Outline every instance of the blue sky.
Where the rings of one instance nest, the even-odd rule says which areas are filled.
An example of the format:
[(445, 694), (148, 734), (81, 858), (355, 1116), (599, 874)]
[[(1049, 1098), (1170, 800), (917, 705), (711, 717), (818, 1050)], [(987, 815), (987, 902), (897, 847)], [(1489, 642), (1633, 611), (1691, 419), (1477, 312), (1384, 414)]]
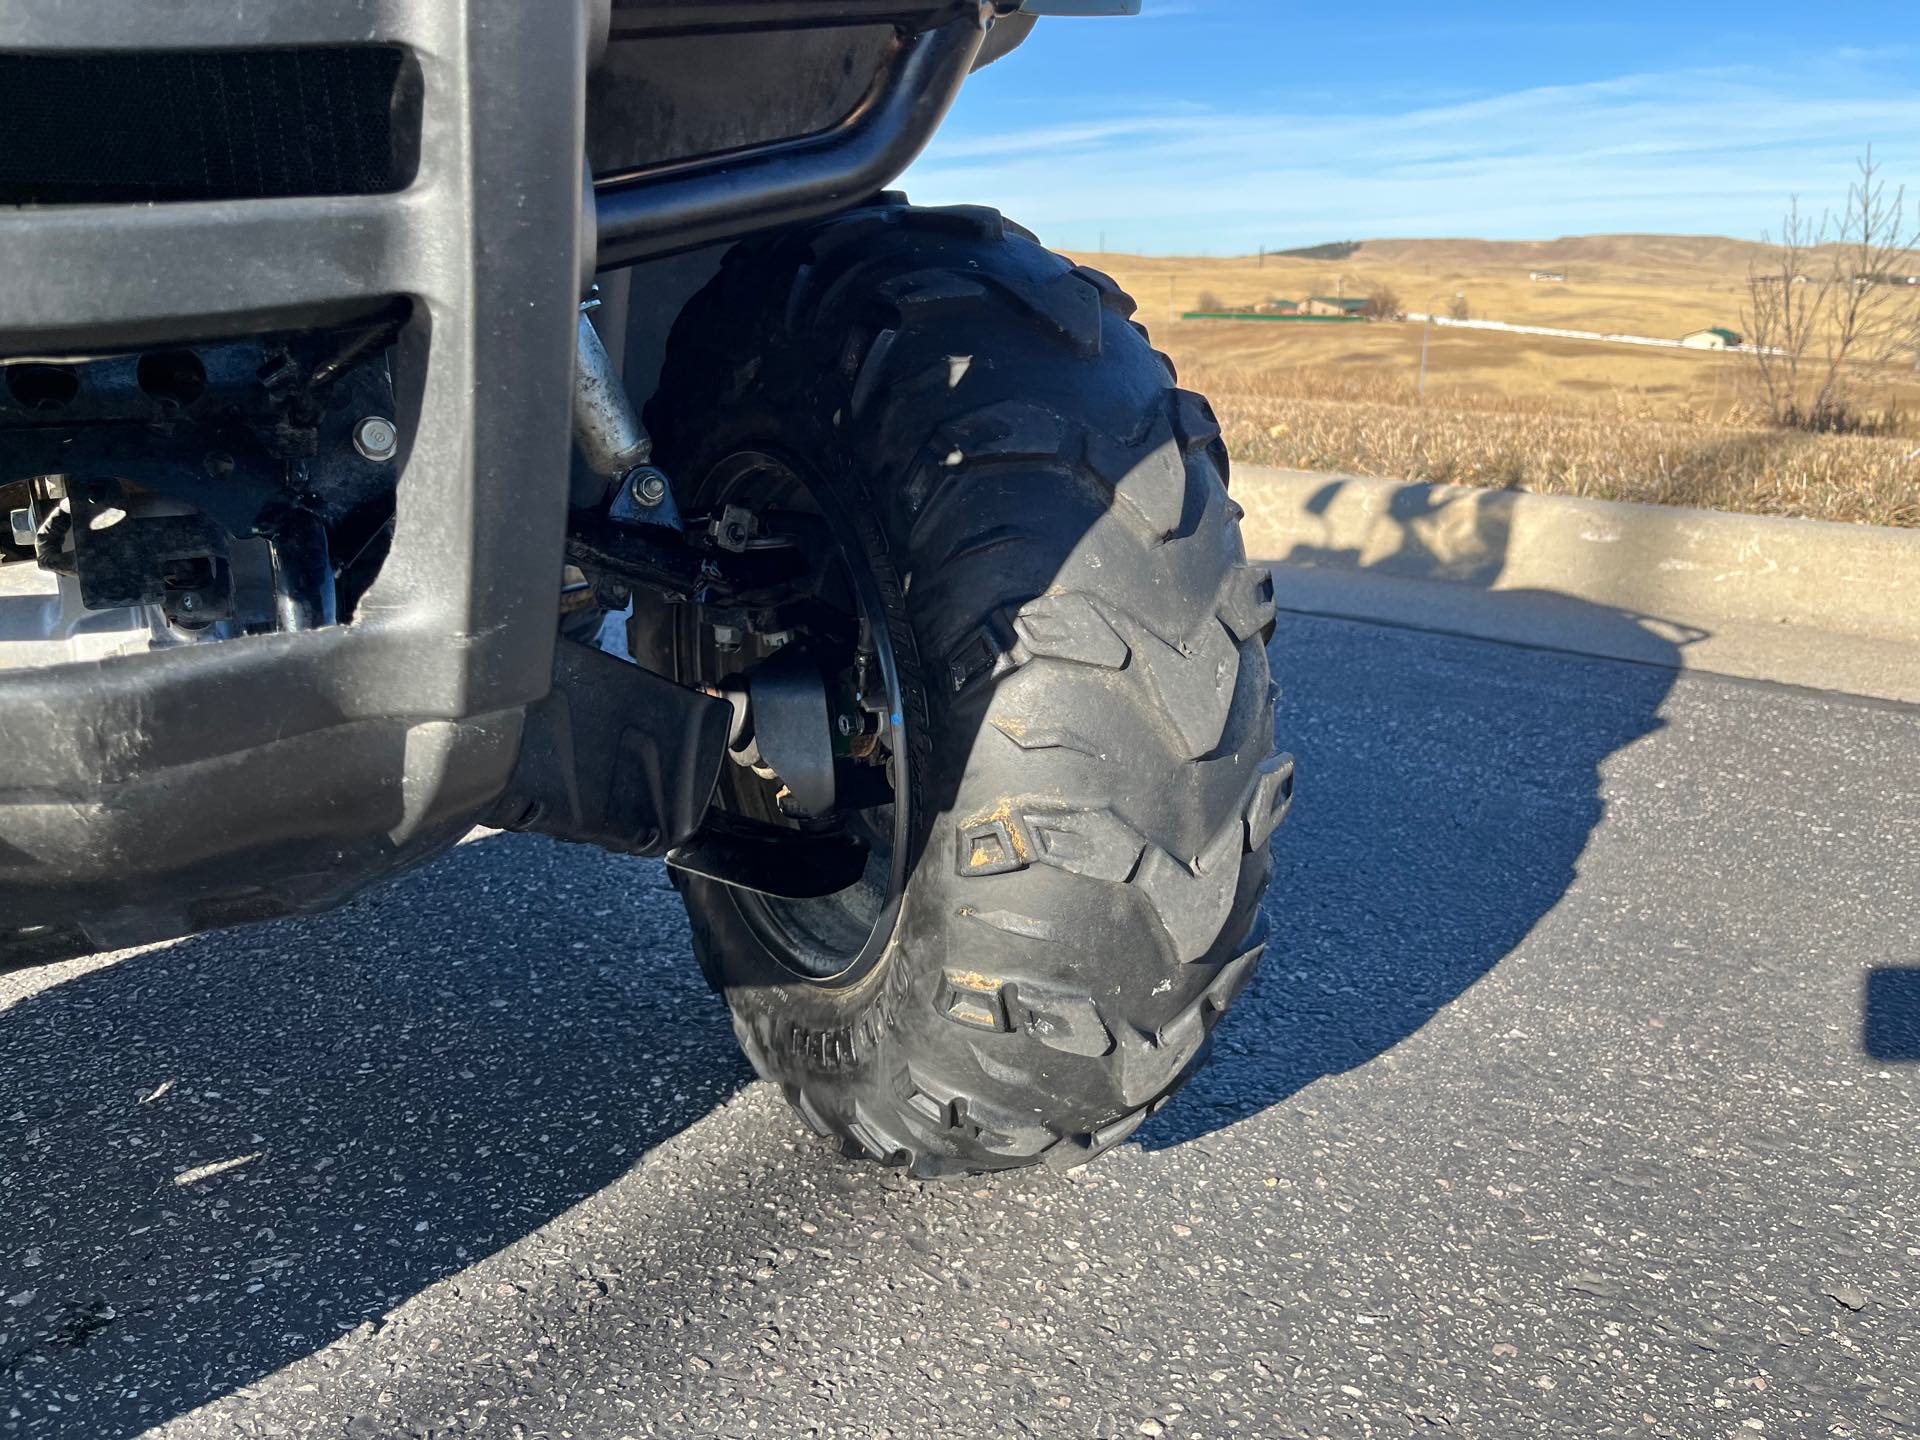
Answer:
[(1892, 177), (1920, 186), (1920, 6), (1912, 0), (1724, 4), (1717, 0), (1583, 4), (1300, 3), (1296, 0), (1145, 0), (1145, 14), (1131, 19), (1044, 19), (1020, 52), (973, 77), (941, 134), (903, 182), (917, 202), (996, 204), (1058, 246), (1156, 253), (1230, 254), (1337, 239), (1415, 236), (1538, 238), (1601, 232), (1710, 233), (1758, 239), (1796, 192), (1816, 208), (1843, 198), (1854, 158), (1870, 142)]

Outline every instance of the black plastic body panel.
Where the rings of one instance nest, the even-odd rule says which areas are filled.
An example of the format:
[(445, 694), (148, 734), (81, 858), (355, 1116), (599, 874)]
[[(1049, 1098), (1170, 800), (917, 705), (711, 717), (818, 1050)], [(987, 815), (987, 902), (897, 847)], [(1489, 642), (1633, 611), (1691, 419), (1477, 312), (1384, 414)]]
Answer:
[(374, 43), (402, 48), (419, 71), (419, 166), (397, 193), (119, 206), (0, 208), (0, 355), (94, 352), (329, 323), (407, 297), (414, 303), (396, 371), (415, 380), (400, 398), (401, 455), (393, 549), (350, 625), (0, 675), (0, 962), (143, 941), (322, 904), (450, 844), (508, 783), (526, 710), (551, 688), (566, 509), (578, 260), (586, 35), (580, 6), (506, 0), (294, 0), (252, 7), (199, 2), (156, 6), (0, 0), (0, 50), (23, 54), (226, 49)]
[(529, 713), (513, 783), (488, 816), (488, 824), (539, 832), (624, 853), (661, 855), (684, 841), (700, 827), (726, 759), (732, 706), (575, 640), (560, 641), (553, 692)]

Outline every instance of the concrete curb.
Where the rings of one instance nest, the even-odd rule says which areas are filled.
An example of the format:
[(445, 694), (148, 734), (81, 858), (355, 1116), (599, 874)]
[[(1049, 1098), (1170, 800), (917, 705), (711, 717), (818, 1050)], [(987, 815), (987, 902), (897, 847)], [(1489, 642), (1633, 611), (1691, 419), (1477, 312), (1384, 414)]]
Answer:
[(1920, 703), (1920, 531), (1828, 523), (1236, 466), (1232, 491), (1245, 512), (1248, 555), (1273, 562), (1282, 608), (1338, 615)]

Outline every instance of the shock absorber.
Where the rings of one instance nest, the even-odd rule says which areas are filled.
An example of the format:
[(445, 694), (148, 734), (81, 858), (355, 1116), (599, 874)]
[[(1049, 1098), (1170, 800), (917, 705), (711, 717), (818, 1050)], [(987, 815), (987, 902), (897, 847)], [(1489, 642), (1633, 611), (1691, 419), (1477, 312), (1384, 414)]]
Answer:
[(614, 519), (681, 527), (668, 476), (651, 463), (651, 440), (589, 315), (599, 300), (590, 298), (582, 304), (578, 320), (573, 412), (575, 440), (586, 465), (596, 474), (605, 478), (613, 495), (612, 515)]

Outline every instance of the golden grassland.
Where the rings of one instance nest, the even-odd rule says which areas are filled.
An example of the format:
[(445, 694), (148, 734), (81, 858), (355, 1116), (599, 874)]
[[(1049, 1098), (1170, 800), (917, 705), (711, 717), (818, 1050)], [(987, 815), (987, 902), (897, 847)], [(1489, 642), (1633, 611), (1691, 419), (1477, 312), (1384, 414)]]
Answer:
[[(1428, 339), (1426, 394), (1416, 390), (1424, 328), (1416, 324), (1324, 326), (1168, 319), (1210, 293), (1229, 305), (1391, 286), (1411, 310), (1464, 289), (1476, 318), (1668, 337), (1720, 323), (1739, 330), (1739, 302), (1752, 245), (1686, 237), (1590, 237), (1542, 245), (1465, 241), (1372, 242), (1345, 262), (1163, 259), (1111, 255), (1078, 257), (1112, 274), (1141, 301), (1141, 316), (1191, 384), (1214, 399), (1236, 459), (1290, 467), (1878, 524), (1920, 526), (1920, 375), (1902, 367), (1860, 374), (1855, 383), (1865, 409), (1891, 418), (1884, 435), (1815, 435), (1775, 428), (1761, 418), (1751, 357), (1436, 328)], [(1534, 284), (1532, 268), (1566, 269), (1569, 284)]]
[[(1197, 308), (1208, 293), (1230, 306), (1251, 305), (1269, 297), (1299, 299), (1312, 295), (1364, 296), (1380, 285), (1394, 289), (1407, 311), (1445, 313), (1454, 295), (1464, 293), (1473, 316), (1515, 323), (1673, 338), (1716, 324), (1738, 329), (1749, 264), (1764, 259), (1765, 247), (1717, 237), (1593, 236), (1550, 242), (1494, 242), (1470, 240), (1369, 241), (1347, 260), (1325, 261), (1247, 257), (1227, 259), (1101, 255), (1080, 257), (1116, 276), (1138, 298), (1149, 321)], [(1533, 270), (1563, 270), (1567, 284), (1531, 282)]]
[(1328, 384), (1314, 393), (1277, 383), (1264, 390), (1210, 386), (1232, 454), (1239, 460), (1283, 467), (1818, 519), (1920, 527), (1920, 443), (1910, 437), (1814, 435), (1764, 426), (1741, 426), (1594, 406), (1580, 413), (1519, 399), (1503, 407), (1438, 393), (1420, 403), (1409, 394), (1370, 396)]

